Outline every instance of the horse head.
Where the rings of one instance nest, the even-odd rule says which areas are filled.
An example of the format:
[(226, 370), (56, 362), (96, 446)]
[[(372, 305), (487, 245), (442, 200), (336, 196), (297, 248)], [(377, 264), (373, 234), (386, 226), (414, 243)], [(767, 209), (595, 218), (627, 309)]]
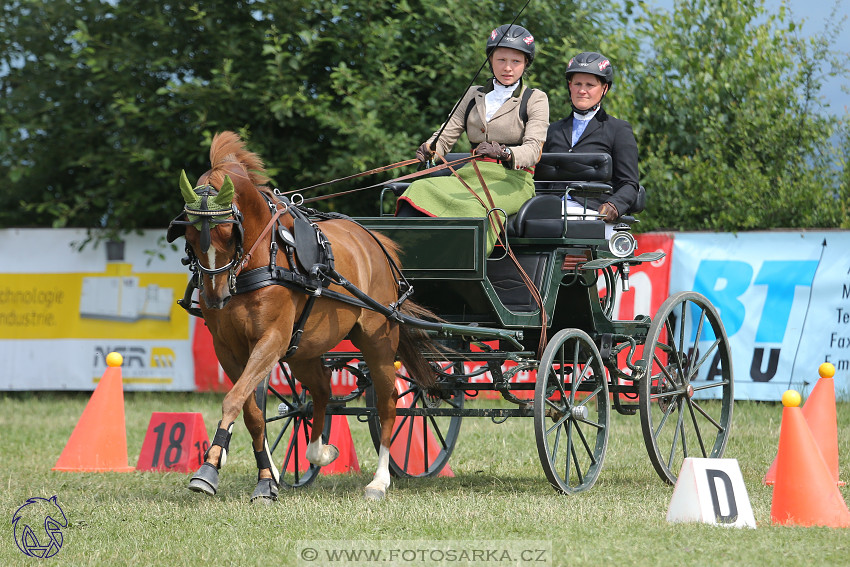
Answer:
[(180, 190), (185, 203), (183, 213), (169, 226), (168, 239), (169, 243), (180, 236), (185, 236), (187, 245), (186, 250), (193, 268), (198, 274), (201, 297), (208, 308), (219, 309), (224, 307), (231, 297), (235, 284), (235, 278), (242, 255), (243, 238), (242, 215), (234, 201), (235, 187), (230, 175), (225, 175), (219, 187), (214, 186), (208, 172), (201, 177), (196, 186), (192, 187), (184, 171), (180, 177)]
[(250, 254), (243, 258), (243, 247), (251, 248), (261, 231), (266, 219), (270, 216), (269, 209), (259, 190), (268, 180), (262, 160), (258, 155), (247, 150), (243, 141), (235, 132), (221, 132), (214, 137), (210, 149), (211, 169), (202, 174), (193, 188), (184, 172), (180, 174), (180, 190), (185, 204), (182, 212), (169, 226), (167, 238), (169, 243), (183, 235), (186, 239), (186, 251), (195, 286), (200, 289), (202, 302), (208, 308), (219, 309), (224, 307), (236, 291), (236, 277), (241, 269), (251, 267)]

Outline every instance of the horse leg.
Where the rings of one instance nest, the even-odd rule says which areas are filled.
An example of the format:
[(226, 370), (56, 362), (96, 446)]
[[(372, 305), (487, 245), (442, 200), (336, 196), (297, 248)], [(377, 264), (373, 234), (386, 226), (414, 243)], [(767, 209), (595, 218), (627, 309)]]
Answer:
[(217, 492), (219, 471), (226, 461), (234, 423), (242, 408), (253, 394), (258, 385), (277, 363), (278, 357), (280, 337), (275, 337), (259, 341), (253, 350), (247, 364), (240, 374), (230, 374), (239, 371), (237, 367), (224, 361), (220, 360), (228, 376), (239, 375), (232, 388), (225, 396), (222, 406), (222, 418), (219, 422), (215, 434), (205, 457), (205, 461), (190, 480), (189, 489), (193, 491), (213, 495)]
[(258, 469), (258, 482), (250, 501), (262, 503), (270, 503), (277, 500), (279, 489), (279, 473), (272, 459), (265, 432), (265, 419), (256, 402), (255, 396), (250, 396), (243, 406), (243, 417), (245, 424), (251, 435), (254, 454)]
[(306, 457), (309, 462), (317, 466), (326, 466), (335, 460), (339, 455), (339, 449), (333, 445), (325, 444), (322, 439), (323, 425), (325, 420), (327, 404), (330, 398), (330, 370), (324, 366), (319, 358), (303, 361), (288, 361), (294, 375), (310, 392), (313, 403), (313, 424), (310, 439), (306, 451)]
[(369, 364), (377, 401), (377, 409), (381, 425), (381, 438), (378, 456), (378, 465), (372, 481), (365, 488), (365, 498), (372, 500), (379, 500), (384, 498), (390, 485), (389, 461), (390, 457), (390, 446), (396, 414), (396, 405), (398, 393), (395, 387), (395, 369), (391, 361), (382, 365)]
[[(219, 421), (210, 446), (204, 456), (205, 461), (192, 477), (188, 488), (192, 491), (214, 496), (217, 492), (219, 476), (219, 470), (225, 463), (233, 426), (232, 420), (225, 428), (220, 427), (223, 422)], [(238, 377), (242, 372), (242, 368), (230, 359), (220, 356), (220, 362), (228, 378), (235, 384), (234, 377)]]

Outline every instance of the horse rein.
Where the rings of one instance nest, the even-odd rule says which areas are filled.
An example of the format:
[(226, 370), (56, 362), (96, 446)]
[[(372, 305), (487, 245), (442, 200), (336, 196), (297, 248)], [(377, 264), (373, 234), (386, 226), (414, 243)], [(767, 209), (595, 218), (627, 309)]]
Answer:
[[(442, 164), (431, 167), (368, 186), (310, 198), (304, 200), (305, 203), (318, 201), (340, 196), (365, 190), (378, 188), (389, 184), (425, 176), (440, 170), (446, 169), (447, 164)], [(480, 156), (471, 155), (448, 163), (452, 165), (461, 165), (480, 158)], [(410, 165), (414, 163), (420, 163), (418, 159), (412, 159), (389, 166), (385, 166), (386, 170), (404, 165)], [(357, 174), (346, 178), (342, 178), (325, 184), (361, 176), (362, 174)], [(296, 191), (288, 191), (282, 195), (287, 195)]]
[(366, 171), (332, 180), (323, 182), (306, 187), (298, 189), (283, 192), (280, 194), (284, 196), (296, 193), (302, 193), (305, 191), (361, 177), (377, 173), (379, 173), (418, 163), (419, 160), (414, 158), (382, 166)]
[(497, 240), (506, 251), (506, 255), (511, 259), (526, 287), (540, 310), (541, 318), (541, 334), (538, 347), (538, 357), (540, 357), (547, 341), (548, 319), (539, 290), (513, 253), (508, 243), (503, 240), (501, 235), (506, 233), (505, 227), (497, 213), (494, 222), (492, 213), (497, 212), (494, 200), (475, 160), (472, 165), (485, 195), (490, 205), (489, 208), (477, 193), (463, 180), (452, 166), (446, 162), (453, 175), (461, 182), (471, 195), (475, 197), (487, 212), (487, 218), (496, 235)]

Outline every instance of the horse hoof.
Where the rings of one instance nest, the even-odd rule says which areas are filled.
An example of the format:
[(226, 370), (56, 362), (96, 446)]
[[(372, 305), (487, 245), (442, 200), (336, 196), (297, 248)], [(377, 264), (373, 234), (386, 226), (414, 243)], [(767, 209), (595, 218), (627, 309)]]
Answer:
[(260, 504), (271, 504), (277, 500), (279, 489), (279, 484), (270, 478), (265, 478), (259, 480), (251, 497), (250, 502)]
[(320, 467), (328, 465), (338, 458), (340, 452), (338, 448), (333, 445), (327, 444), (322, 446), (322, 450), (320, 454), (316, 455), (311, 455), (309, 446), (307, 452), (307, 460), (312, 464)]
[(386, 495), (386, 491), (374, 488), (367, 487), (365, 490), (365, 498), (368, 500), (383, 500)]
[(218, 471), (216, 467), (208, 463), (204, 463), (192, 477), (189, 484), (189, 490), (206, 494), (213, 497), (217, 493), (218, 479)]

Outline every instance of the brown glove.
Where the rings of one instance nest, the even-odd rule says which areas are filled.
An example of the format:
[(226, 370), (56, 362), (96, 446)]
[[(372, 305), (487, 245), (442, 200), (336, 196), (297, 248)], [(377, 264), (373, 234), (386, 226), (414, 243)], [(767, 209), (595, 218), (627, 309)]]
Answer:
[(603, 220), (610, 223), (614, 222), (620, 216), (618, 212), (616, 207), (610, 202), (606, 202), (599, 207), (598, 212), (601, 215), (605, 215)]
[(433, 154), (431, 150), (428, 142), (424, 142), (416, 151), (416, 157), (421, 163), (425, 164), (430, 159)]
[(475, 154), (499, 160), (508, 160), (511, 155), (507, 150), (507, 148), (503, 145), (498, 144), (494, 142), (486, 142), (486, 141), (479, 144), (475, 150)]

